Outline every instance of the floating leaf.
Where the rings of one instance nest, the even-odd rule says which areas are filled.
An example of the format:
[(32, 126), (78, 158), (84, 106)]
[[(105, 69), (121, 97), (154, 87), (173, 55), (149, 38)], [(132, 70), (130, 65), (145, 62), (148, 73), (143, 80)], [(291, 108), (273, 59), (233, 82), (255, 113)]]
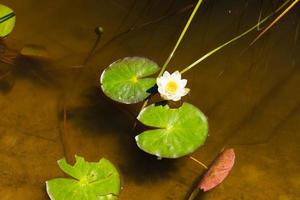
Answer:
[(172, 109), (167, 105), (163, 106), (159, 106), (151, 105), (142, 110), (138, 117), (139, 121), (148, 126), (154, 127), (158, 129), (145, 131), (136, 137), (137, 146), (146, 152), (160, 157), (169, 158), (177, 158), (191, 153), (194, 151), (204, 143), (208, 133), (208, 125), (207, 120), (203, 113), (199, 109), (192, 105), (184, 102), (180, 108)]
[(15, 25), (15, 21), (16, 19), (15, 14), (12, 9), (11, 9), (8, 7), (1, 4), (0, 5), (0, 37), (4, 37), (11, 33)]
[(67, 178), (58, 178), (50, 180), (46, 182), (47, 188), (47, 192), (51, 200), (63, 200), (67, 199), (78, 200), (115, 200), (120, 191), (120, 178), (118, 173), (115, 167), (107, 160), (103, 158), (98, 163), (94, 162), (86, 162), (83, 157), (76, 156), (76, 162), (74, 166), (68, 165), (65, 159), (58, 160), (59, 167), (67, 174), (75, 179)]
[(146, 99), (150, 94), (150, 89), (155, 86), (156, 80), (155, 78), (149, 78), (148, 76), (152, 75), (158, 71), (159, 69), (158, 65), (152, 61), (148, 59), (139, 57), (129, 57), (117, 61), (113, 63), (102, 73), (100, 82), (101, 82), (102, 89), (105, 94), (112, 99), (119, 102), (129, 104), (140, 102)]
[(234, 149), (227, 149), (222, 152), (219, 155), (213, 163), (200, 182), (198, 186), (198, 188), (202, 189), (204, 192), (208, 191), (212, 189), (221, 183), (227, 177), (233, 166), (235, 161), (235, 156)]

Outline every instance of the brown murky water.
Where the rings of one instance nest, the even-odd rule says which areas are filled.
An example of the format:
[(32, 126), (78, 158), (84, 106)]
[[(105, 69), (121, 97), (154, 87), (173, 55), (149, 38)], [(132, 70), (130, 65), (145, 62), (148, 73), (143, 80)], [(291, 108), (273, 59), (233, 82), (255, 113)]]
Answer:
[[(172, 160), (159, 160), (140, 151), (135, 144), (134, 137), (137, 133), (132, 130), (133, 121), (140, 105), (128, 106), (116, 104), (105, 97), (99, 87), (99, 78), (101, 71), (113, 61), (126, 56), (145, 56), (162, 64), (175, 42), (188, 16), (195, 1), (185, 0), (132, 0), (128, 1), (80, 0), (71, 1), (3, 0), (2, 3), (14, 9), (17, 15), (17, 24), (15, 30), (6, 40), (6, 44), (14, 49), (19, 50), (26, 44), (45, 46), (51, 57), (51, 61), (35, 61), (28, 59), (19, 59), (14, 65), (0, 64), (1, 73), (11, 71), (0, 83), (0, 192), (2, 200), (41, 200), (48, 199), (45, 190), (45, 181), (55, 177), (64, 176), (55, 161), (65, 156), (72, 161), (74, 154), (83, 156), (90, 161), (96, 161), (105, 156), (118, 167), (122, 175), (123, 187), (120, 200), (183, 200), (187, 198), (191, 190), (203, 172), (202, 168), (187, 158)], [(244, 200), (261, 199), (300, 200), (300, 92), (299, 40), (297, 36), (297, 28), (299, 21), (299, 5), (261, 40), (252, 47), (248, 47), (255, 34), (249, 36), (210, 58), (186, 74), (192, 92), (185, 100), (198, 106), (208, 115), (210, 126), (210, 136), (205, 145), (192, 155), (205, 163), (210, 163), (223, 147), (234, 147), (237, 155), (236, 165), (228, 179), (219, 187), (208, 193), (200, 195), (198, 199), (211, 200)], [(274, 1), (246, 0), (242, 1), (210, 0), (204, 3), (183, 42), (170, 65), (170, 69), (181, 68), (189, 64), (209, 50), (226, 41), (257, 22), (261, 10), (265, 16), (282, 1)], [(75, 67), (82, 65), (96, 38), (94, 28), (100, 24), (105, 30), (97, 51), (84, 68)]]

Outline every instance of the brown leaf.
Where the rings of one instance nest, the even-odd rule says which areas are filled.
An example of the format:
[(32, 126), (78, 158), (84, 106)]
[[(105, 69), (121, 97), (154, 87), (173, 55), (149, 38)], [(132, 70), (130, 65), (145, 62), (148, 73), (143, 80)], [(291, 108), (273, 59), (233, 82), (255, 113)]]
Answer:
[(204, 176), (200, 182), (198, 186), (198, 188), (202, 189), (204, 192), (208, 191), (212, 189), (218, 185), (223, 182), (223, 180), (227, 177), (233, 166), (235, 161), (235, 156), (234, 149), (230, 148), (232, 149), (227, 149), (220, 153)]

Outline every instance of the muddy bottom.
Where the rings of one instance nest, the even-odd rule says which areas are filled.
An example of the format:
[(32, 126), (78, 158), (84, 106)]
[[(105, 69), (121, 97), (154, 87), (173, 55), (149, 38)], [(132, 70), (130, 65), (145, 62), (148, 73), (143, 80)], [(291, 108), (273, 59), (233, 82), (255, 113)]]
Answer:
[[(158, 160), (154, 157), (143, 152), (136, 146), (134, 138), (138, 131), (132, 129), (135, 117), (141, 105), (128, 106), (115, 103), (105, 97), (100, 88), (99, 78), (102, 71), (113, 61), (128, 56), (145, 56), (162, 65), (170, 52), (196, 1), (171, 0), (115, 1), (93, 0), (38, 1), (32, 0), (14, 1), (4, 0), (0, 2), (14, 9), (17, 17), (16, 27), (11, 35), (5, 39), (6, 51), (16, 55), (12, 62), (0, 62), (0, 192), (2, 200), (48, 200), (45, 188), (45, 181), (53, 178), (65, 176), (55, 162), (65, 156), (72, 163), (75, 154), (83, 156), (89, 161), (98, 161), (102, 156), (113, 162), (122, 174), (122, 185), (121, 200), (186, 200), (204, 171), (200, 166), (187, 158)], [(271, 200), (300, 200), (300, 92), (299, 40), (297, 34), (299, 5), (273, 29), (253, 46), (248, 46), (257, 33), (253, 33), (208, 59), (184, 75), (192, 92), (182, 100), (198, 106), (208, 117), (210, 128), (206, 144), (191, 155), (208, 165), (223, 148), (230, 147), (235, 148), (237, 159), (233, 171), (223, 184), (210, 192), (199, 195), (197, 199), (210, 200)], [(182, 69), (197, 59), (205, 53), (257, 23), (260, 13), (267, 15), (283, 1), (245, 1), (211, 0), (204, 3), (172, 61), (169, 70)], [(37, 45), (48, 50), (49, 57), (46, 61), (17, 55), (24, 45)], [(100, 25), (105, 29), (98, 47), (93, 55), (87, 59), (89, 52), (98, 38), (93, 29)]]

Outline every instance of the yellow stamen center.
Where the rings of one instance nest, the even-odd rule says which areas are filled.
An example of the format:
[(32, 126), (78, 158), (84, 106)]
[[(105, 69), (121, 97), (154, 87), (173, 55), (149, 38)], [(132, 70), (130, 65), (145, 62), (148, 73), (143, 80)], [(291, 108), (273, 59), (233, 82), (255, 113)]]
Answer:
[(167, 92), (172, 94), (176, 93), (176, 92), (178, 88), (178, 84), (174, 81), (169, 81), (171, 82), (168, 82), (166, 86), (166, 90)]

